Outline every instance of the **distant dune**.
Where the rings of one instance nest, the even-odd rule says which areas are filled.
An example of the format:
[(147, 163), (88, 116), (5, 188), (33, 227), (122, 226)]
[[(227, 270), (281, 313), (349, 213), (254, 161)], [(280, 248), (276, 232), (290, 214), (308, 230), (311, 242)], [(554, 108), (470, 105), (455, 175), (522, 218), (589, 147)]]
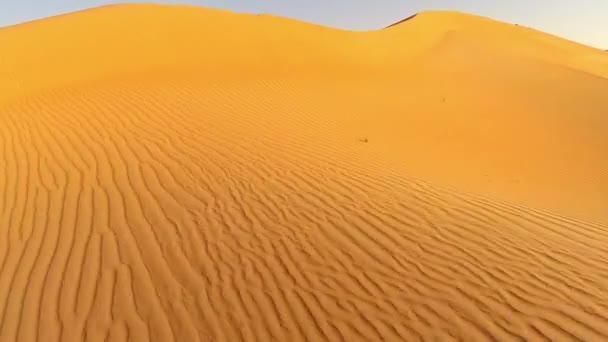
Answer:
[(0, 29), (0, 341), (413, 341), (608, 340), (608, 56), (605, 52), (526, 28), (455, 12), (424, 12), (386, 30), (351, 32), (270, 16), (253, 16), (186, 6), (122, 5), (104, 7)]

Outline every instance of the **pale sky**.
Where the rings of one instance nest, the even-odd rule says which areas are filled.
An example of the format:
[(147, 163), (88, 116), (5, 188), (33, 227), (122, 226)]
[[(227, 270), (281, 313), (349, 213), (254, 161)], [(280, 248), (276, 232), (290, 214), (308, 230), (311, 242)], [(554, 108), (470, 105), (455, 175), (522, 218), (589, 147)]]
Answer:
[[(274, 14), (333, 27), (355, 30), (368, 30), (381, 28), (420, 11), (430, 9), (445, 9), (477, 14), (508, 22), (521, 24), (602, 49), (608, 49), (608, 0), (476, 0), (190, 0), (140, 1), (136, 0), (131, 2), (149, 2), (173, 4), (186, 4), (232, 10), (237, 12)], [(126, 1), (96, 0), (0, 0), (0, 26), (4, 26), (97, 6), (119, 3)]]

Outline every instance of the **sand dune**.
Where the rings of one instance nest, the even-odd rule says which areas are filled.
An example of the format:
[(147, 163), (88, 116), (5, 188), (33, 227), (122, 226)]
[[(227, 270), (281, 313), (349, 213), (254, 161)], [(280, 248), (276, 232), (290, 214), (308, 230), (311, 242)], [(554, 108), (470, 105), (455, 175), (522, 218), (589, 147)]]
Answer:
[(381, 31), (348, 32), (270, 16), (250, 16), (183, 6), (123, 5), (100, 8), (0, 29), (0, 341), (264, 341), (565, 340), (608, 341), (608, 81), (608, 57), (604, 52), (525, 28), (458, 13), (429, 11)]

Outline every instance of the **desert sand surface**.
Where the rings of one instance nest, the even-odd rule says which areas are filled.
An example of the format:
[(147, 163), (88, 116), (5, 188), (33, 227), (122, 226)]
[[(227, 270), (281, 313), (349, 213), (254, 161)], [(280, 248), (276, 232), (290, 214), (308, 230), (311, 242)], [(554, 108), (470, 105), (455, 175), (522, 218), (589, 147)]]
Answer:
[(604, 52), (524, 27), (454, 12), (424, 12), (387, 29), (365, 32), (344, 31), (266, 15), (254, 16), (186, 6), (118, 5), (78, 12), (0, 29), (0, 341), (541, 341), (608, 341), (608, 55)]

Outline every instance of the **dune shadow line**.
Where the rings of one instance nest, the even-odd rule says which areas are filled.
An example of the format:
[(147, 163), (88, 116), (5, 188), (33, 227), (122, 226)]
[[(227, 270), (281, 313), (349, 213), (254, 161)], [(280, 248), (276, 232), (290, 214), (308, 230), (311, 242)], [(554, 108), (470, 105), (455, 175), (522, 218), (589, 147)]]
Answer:
[(415, 14), (410, 16), (404, 19), (394, 23), (390, 25), (385, 27), (385, 29), (401, 24), (414, 18), (419, 14), (417, 13)]

